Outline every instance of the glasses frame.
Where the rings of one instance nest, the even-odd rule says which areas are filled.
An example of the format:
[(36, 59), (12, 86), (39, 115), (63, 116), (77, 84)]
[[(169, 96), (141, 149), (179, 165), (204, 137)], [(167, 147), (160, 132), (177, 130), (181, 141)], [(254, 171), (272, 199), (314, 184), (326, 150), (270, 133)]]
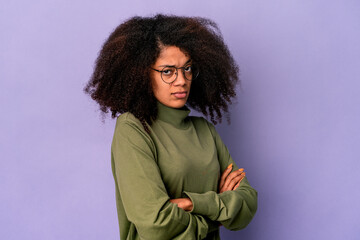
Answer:
[[(192, 81), (198, 77), (199, 73), (199, 71), (198, 70), (196, 76), (193, 76), (191, 80), (187, 79), (185, 75), (185, 68), (189, 66), (194, 66), (193, 64), (189, 64), (182, 67), (168, 66), (164, 66), (162, 70), (155, 69), (151, 67), (151, 69), (160, 73), (161, 73), (161, 78), (163, 82), (170, 85), (171, 84), (177, 80), (178, 74), (178, 69), (181, 69), (184, 77), (187, 81)], [(166, 82), (163, 78), (163, 73), (165, 68), (170, 68), (168, 67), (175, 68), (176, 70), (175, 74), (176, 76), (174, 80), (170, 82)]]

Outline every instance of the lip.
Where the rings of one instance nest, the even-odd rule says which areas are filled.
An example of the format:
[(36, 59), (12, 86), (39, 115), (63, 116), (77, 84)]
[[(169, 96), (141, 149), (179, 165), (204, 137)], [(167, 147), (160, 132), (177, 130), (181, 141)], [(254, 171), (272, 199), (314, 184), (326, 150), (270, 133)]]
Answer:
[(177, 98), (179, 99), (183, 99), (187, 97), (187, 93), (189, 92), (186, 91), (179, 91), (171, 93), (173, 95)]

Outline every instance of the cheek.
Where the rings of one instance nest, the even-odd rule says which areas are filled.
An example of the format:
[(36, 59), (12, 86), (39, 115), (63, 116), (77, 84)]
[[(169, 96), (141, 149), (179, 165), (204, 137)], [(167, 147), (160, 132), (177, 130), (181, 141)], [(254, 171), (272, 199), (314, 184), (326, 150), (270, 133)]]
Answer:
[(153, 87), (153, 93), (155, 97), (155, 98), (159, 100), (160, 97), (161, 99), (161, 91), (158, 91), (160, 90), (156, 87)]
[(158, 90), (158, 86), (155, 81), (152, 81), (152, 89), (155, 96)]
[(156, 76), (155, 78), (154, 74), (151, 74), (150, 76), (152, 89), (154, 94), (156, 93), (158, 88), (158, 84), (156, 80)]
[(165, 98), (166, 98), (169, 92), (168, 86), (164, 86), (157, 83), (156, 82), (153, 86), (153, 92), (155, 96), (158, 100)]
[[(166, 87), (168, 86), (164, 86), (160, 81), (159, 83), (159, 79), (155, 78), (157, 77), (152, 77), (152, 89), (155, 97), (159, 100), (160, 100), (165, 97), (164, 96), (166, 93)], [(162, 80), (161, 79), (160, 79), (161, 82)]]

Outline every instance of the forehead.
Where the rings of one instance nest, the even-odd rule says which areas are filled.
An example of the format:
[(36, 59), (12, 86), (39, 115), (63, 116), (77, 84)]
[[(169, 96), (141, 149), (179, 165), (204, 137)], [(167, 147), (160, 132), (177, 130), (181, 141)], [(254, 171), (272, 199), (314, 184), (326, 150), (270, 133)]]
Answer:
[(166, 46), (164, 47), (163, 47), (157, 60), (156, 59), (155, 65), (170, 65), (181, 66), (183, 65), (190, 60), (190, 56), (184, 52), (179, 48), (175, 46)]

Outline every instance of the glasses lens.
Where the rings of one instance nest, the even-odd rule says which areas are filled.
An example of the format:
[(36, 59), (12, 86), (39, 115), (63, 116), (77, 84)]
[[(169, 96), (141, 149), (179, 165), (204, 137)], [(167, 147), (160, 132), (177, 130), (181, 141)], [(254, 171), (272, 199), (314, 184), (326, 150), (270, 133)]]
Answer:
[(199, 72), (195, 65), (188, 65), (190, 66), (185, 66), (183, 70), (185, 78), (190, 81), (196, 78), (197, 77)]
[(176, 77), (176, 68), (172, 67), (165, 67), (162, 71), (161, 76), (163, 80), (164, 81), (168, 83), (170, 83), (174, 81)]

